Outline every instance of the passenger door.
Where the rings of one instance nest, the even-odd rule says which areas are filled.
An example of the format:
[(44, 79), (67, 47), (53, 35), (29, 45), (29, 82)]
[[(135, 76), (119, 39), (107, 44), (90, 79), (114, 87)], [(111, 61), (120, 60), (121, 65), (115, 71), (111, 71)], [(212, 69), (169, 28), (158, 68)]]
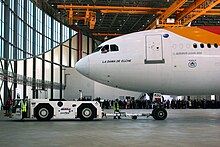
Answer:
[(145, 64), (150, 64), (165, 63), (165, 62), (163, 58), (163, 53), (162, 36), (160, 35), (156, 35), (157, 34), (153, 35), (149, 35), (145, 36), (145, 51), (146, 55)]

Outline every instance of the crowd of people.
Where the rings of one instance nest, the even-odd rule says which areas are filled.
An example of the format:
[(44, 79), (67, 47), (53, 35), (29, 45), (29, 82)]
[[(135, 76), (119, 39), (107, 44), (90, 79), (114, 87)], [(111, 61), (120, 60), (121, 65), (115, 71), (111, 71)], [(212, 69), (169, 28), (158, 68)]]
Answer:
[[(164, 101), (159, 103), (157, 102), (151, 102), (150, 100), (142, 99), (127, 99), (125, 100), (120, 100), (118, 101), (120, 110), (121, 109), (151, 109), (155, 107), (155, 105), (159, 105), (164, 108), (169, 109), (197, 109), (202, 108), (200, 109), (220, 108), (220, 101), (212, 100), (200, 99), (188, 100), (190, 101), (184, 100), (174, 100), (176, 99), (168, 100), (164, 100)], [(114, 101), (115, 100), (101, 100), (101, 98), (98, 98), (94, 100), (96, 100), (100, 102), (103, 109), (112, 109)]]

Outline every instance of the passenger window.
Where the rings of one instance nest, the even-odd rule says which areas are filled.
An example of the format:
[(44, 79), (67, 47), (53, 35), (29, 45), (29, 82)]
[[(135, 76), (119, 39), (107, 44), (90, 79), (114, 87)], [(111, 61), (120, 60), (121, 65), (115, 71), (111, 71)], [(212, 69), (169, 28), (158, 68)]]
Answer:
[(211, 44), (209, 42), (207, 45), (208, 48), (211, 48)]
[(203, 48), (204, 48), (204, 44), (200, 44), (200, 47)]
[(105, 45), (101, 50), (102, 53), (106, 53), (109, 52), (109, 45)]
[(110, 50), (113, 51), (119, 51), (119, 49), (117, 45), (110, 45)]
[(193, 45), (194, 48), (197, 48), (197, 44), (195, 42)]
[(214, 47), (217, 48), (218, 48), (218, 44), (216, 43), (214, 43)]

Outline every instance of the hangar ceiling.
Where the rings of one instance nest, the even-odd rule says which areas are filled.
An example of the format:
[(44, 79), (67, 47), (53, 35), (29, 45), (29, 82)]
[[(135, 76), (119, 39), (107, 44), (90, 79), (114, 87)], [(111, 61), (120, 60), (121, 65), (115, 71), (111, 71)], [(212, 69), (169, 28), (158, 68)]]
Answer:
[[(220, 0), (45, 0), (42, 3), (46, 12), (52, 15), (57, 15), (54, 13), (58, 13), (59, 18), (63, 19), (63, 22), (69, 25), (74, 28), (78, 28), (82, 30), (86, 34), (93, 36), (97, 39), (102, 40), (106, 39), (106, 35), (109, 38), (122, 34), (125, 34), (138, 31), (155, 28), (155, 23), (153, 27), (152, 25), (156, 22), (156, 19), (161, 17), (165, 12), (168, 17), (164, 17), (164, 21), (168, 18), (173, 18), (177, 19), (177, 16), (183, 13), (184, 9), (191, 7), (194, 14), (195, 15), (201, 12), (201, 14), (197, 17), (191, 21), (191, 26), (201, 26), (205, 25), (214, 26), (220, 26)], [(148, 10), (143, 10), (135, 11), (140, 8), (144, 8), (144, 6)], [(195, 5), (202, 4), (198, 7), (192, 8)], [(86, 20), (86, 15), (94, 20), (88, 19)], [(123, 7), (129, 8), (126, 11)], [(174, 3), (179, 4), (175, 7)], [(210, 6), (214, 3), (216, 4), (211, 7)], [(172, 12), (175, 8), (177, 11)], [(206, 11), (202, 13), (203, 9)], [(168, 8), (172, 8), (169, 11)], [(181, 1), (183, 3), (180, 5)], [(168, 10), (169, 12), (165, 11)]]

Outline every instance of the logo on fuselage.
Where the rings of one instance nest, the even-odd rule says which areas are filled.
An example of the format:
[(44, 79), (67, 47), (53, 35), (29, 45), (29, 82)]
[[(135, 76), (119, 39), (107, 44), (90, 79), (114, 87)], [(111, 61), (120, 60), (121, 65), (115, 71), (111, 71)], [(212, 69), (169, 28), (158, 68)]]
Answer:
[(189, 60), (188, 66), (191, 68), (195, 68), (197, 65), (197, 64), (196, 60)]

